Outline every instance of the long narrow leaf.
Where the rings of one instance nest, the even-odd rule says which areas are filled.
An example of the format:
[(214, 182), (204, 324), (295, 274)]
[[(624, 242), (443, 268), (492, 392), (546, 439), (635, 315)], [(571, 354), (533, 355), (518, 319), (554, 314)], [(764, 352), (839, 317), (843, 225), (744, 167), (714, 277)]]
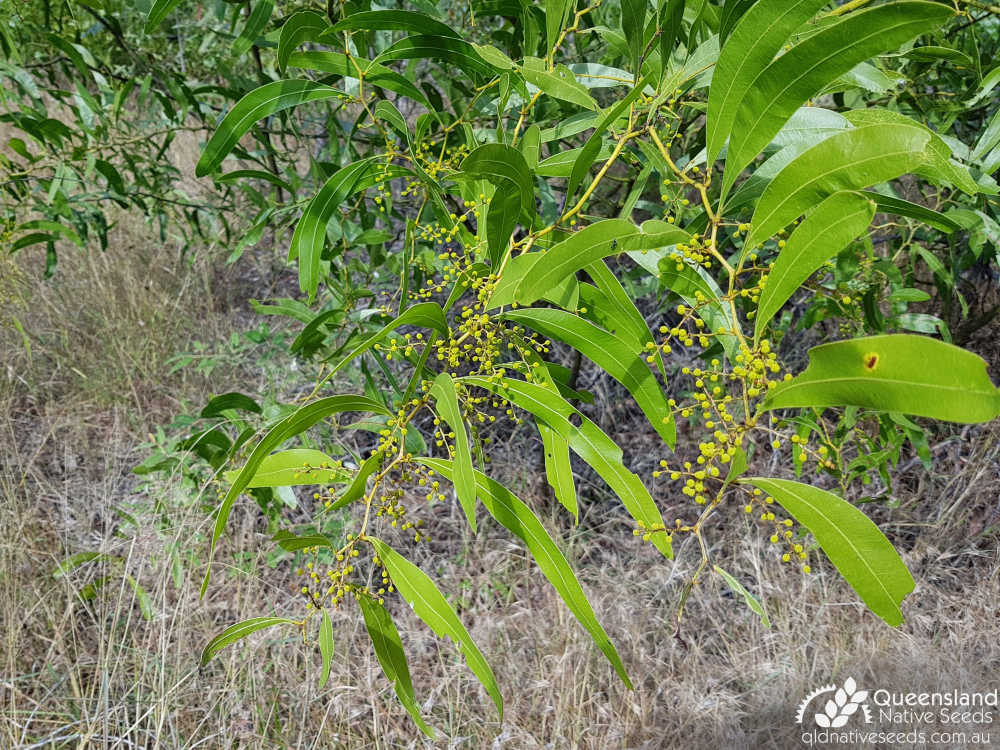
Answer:
[(467, 665), (480, 681), (496, 707), (501, 721), (503, 717), (503, 702), (492, 670), (452, 607), (431, 579), (415, 565), (379, 539), (369, 536), (368, 540), (372, 545), (396, 588), (413, 608), (415, 613), (439, 636), (452, 638), (465, 658)]
[[(588, 632), (613, 666), (621, 679), (628, 687), (632, 686), (617, 651), (597, 619), (584, 592), (569, 563), (531, 509), (519, 498), (502, 485), (476, 470), (475, 477), (480, 499), (491, 515), (501, 524), (524, 542), (539, 568), (556, 590), (569, 609)], [(453, 462), (437, 459), (419, 459), (422, 463), (448, 479), (453, 478), (455, 469)]]
[(758, 487), (773, 496), (778, 503), (801, 524), (810, 530), (829, 559), (874, 613), (893, 626), (899, 626), (903, 620), (900, 603), (915, 587), (913, 579), (896, 550), (872, 521), (854, 506), (830, 492), (789, 480), (755, 477), (738, 481)]

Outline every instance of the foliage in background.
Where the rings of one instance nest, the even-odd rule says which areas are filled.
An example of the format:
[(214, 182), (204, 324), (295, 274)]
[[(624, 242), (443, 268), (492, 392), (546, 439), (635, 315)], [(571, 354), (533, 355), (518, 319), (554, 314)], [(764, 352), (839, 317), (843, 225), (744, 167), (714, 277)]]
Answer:
[[(633, 520), (636, 535), (670, 558), (677, 540), (694, 536), (702, 560), (683, 597), (710, 567), (766, 620), (766, 610), (742, 584), (711, 561), (708, 519), (747, 515), (772, 538), (777, 557), (808, 572), (823, 552), (876, 615), (896, 626), (914, 582), (892, 544), (848, 498), (855, 479), (888, 487), (904, 442), (930, 462), (923, 417), (960, 423), (987, 422), (1000, 414), (1000, 398), (980, 358), (958, 347), (996, 315), (997, 208), (1000, 120), (996, 107), (998, 20), (991, 7), (905, 0), (884, 3), (742, 2), (502, 3), (406, 9), (349, 5), (299, 9), (264, 1), (201, 9), (202, 31), (181, 24), (177, 40), (197, 38), (221, 65), (197, 70), (205, 83), (155, 91), (173, 128), (200, 127), (221, 111), (196, 169), (254, 214), (244, 235), (231, 241), (233, 256), (271, 230), (298, 268), (301, 296), (256, 304), (260, 313), (287, 316), (302, 326), (288, 353), (324, 367), (312, 393), (266, 409), (245, 394), (225, 394), (205, 407), (196, 431), (146, 464), (143, 471), (173, 469), (176, 451), (194, 450), (221, 480), (213, 550), (240, 495), (249, 491), (269, 516), (278, 548), (301, 554), (305, 619), (265, 616), (231, 626), (204, 649), (205, 663), (221, 648), (265, 626), (294, 625), (316, 638), (325, 665), (334, 646), (327, 611), (356, 600), (382, 667), (414, 721), (427, 733), (386, 597), (398, 591), (435, 633), (450, 636), (502, 715), (500, 692), (488, 663), (435, 583), (396, 549), (426, 540), (416, 499), (458, 502), (474, 532), (479, 505), (518, 538), (625, 683), (627, 671), (560, 550), (529, 505), (489, 476), (490, 443), (524, 422), (538, 431), (552, 494), (574, 519), (581, 508), (573, 454), (604, 480)], [(595, 397), (577, 387), (583, 357), (626, 388), (663, 442), (663, 461), (648, 483), (627, 468), (627, 451), (583, 413)], [(84, 220), (62, 213), (61, 179), (18, 152), (33, 172), (34, 211), (46, 219), (11, 219), (12, 229), (49, 244)], [(86, 149), (116, 149), (88, 131), (76, 91), (81, 184), (99, 169)], [(746, 476), (763, 444), (783, 453), (786, 473), (813, 481)], [(152, 4), (143, 34), (179, 15), (176, 0)], [(312, 523), (283, 528), (282, 508), (310, 499)], [(810, 350), (808, 367), (785, 365), (797, 341), (827, 340)], [(333, 378), (358, 382), (365, 395), (330, 395)], [(153, 194), (165, 196), (172, 177), (153, 151), (144, 157), (164, 174)], [(350, 452), (347, 436), (360, 429), (374, 436), (362, 453)], [(699, 438), (696, 453), (677, 443), (678, 422)], [(576, 351), (567, 364), (556, 341)], [(58, 152), (58, 139), (33, 138)]]

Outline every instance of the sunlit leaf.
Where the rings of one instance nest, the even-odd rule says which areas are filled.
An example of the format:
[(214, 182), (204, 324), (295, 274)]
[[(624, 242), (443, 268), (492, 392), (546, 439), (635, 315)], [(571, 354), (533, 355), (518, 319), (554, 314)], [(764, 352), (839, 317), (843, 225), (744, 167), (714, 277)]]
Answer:
[(891, 334), (830, 343), (812, 348), (809, 353), (809, 365), (804, 372), (770, 391), (764, 403), (766, 409), (797, 407), (857, 406), (963, 423), (988, 422), (1000, 415), (1000, 394), (990, 381), (984, 359), (959, 347), (929, 337), (906, 334)]
[(757, 487), (771, 495), (793, 518), (809, 530), (832, 563), (873, 612), (892, 626), (899, 626), (903, 620), (900, 603), (915, 587), (913, 579), (896, 550), (872, 521), (854, 506), (830, 492), (789, 480), (755, 477), (739, 480)]
[[(502, 525), (523, 541), (542, 572), (550, 582), (570, 610), (587, 631), (615, 669), (622, 681), (631, 689), (631, 683), (617, 652), (597, 618), (581, 586), (567, 560), (553, 541), (537, 517), (527, 505), (505, 487), (477, 470), (475, 476), (479, 497), (490, 514)], [(450, 480), (454, 474), (453, 462), (437, 459), (421, 458), (420, 462)]]
[(476, 675), (495, 705), (501, 722), (503, 717), (503, 702), (492, 670), (479, 649), (449, 603), (432, 580), (415, 565), (401, 555), (380, 539), (367, 537), (400, 594), (411, 606), (416, 614), (440, 637), (449, 637), (453, 639), (471, 671)]
[(210, 641), (203, 650), (201, 657), (201, 665), (207, 664), (219, 651), (237, 641), (242, 639), (259, 630), (280, 625), (292, 625), (301, 626), (300, 622), (291, 619), (278, 617), (256, 617), (241, 622), (231, 626)]

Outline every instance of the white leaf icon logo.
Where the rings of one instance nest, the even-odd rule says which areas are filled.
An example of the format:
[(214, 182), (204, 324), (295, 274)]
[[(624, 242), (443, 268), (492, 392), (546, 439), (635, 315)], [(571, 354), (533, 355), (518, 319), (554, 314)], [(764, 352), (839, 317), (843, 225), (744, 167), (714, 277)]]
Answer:
[(828, 700), (825, 706), (825, 711), (826, 715), (832, 719), (838, 714), (838, 706), (832, 700)]
[(817, 713), (814, 718), (817, 725), (824, 728), (830, 728), (830, 722), (829, 718), (825, 715), (821, 713)]
[(846, 715), (842, 715), (833, 719), (830, 725), (834, 728), (838, 728), (844, 726), (847, 722), (849, 717)]
[(835, 699), (837, 706), (843, 707), (847, 700), (847, 693), (845, 693), (844, 689), (838, 689), (835, 694)]
[(845, 681), (843, 690), (849, 695), (855, 694), (856, 687), (856, 683), (853, 678), (849, 677)]
[(867, 699), (869, 692), (867, 691), (859, 691), (852, 696), (852, 701), (856, 703), (863, 703)]
[(841, 713), (843, 717), (848, 717), (854, 714), (857, 710), (859, 704), (855, 703), (849, 703), (843, 707), (842, 706)]

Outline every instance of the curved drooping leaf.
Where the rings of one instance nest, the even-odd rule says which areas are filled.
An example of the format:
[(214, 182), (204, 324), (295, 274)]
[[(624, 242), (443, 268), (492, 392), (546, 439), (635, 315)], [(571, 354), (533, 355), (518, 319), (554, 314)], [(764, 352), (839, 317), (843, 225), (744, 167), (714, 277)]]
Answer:
[(459, 34), (449, 26), (423, 13), (400, 10), (374, 10), (368, 11), (352, 12), (345, 18), (336, 23), (330, 30), (330, 34), (351, 30), (371, 31), (380, 30), (393, 30), (404, 31), (414, 34), (460, 38)]
[[(569, 563), (549, 535), (537, 517), (525, 503), (502, 485), (476, 470), (475, 477), (479, 497), (490, 514), (502, 525), (523, 541), (542, 572), (550, 582), (570, 610), (591, 636), (612, 665), (623, 682), (631, 689), (631, 684), (617, 651), (597, 619), (590, 604)], [(454, 474), (454, 466), (452, 462), (439, 459), (422, 459), (420, 462), (450, 480)]]
[(770, 620), (763, 607), (756, 597), (748, 590), (733, 576), (717, 565), (713, 566), (714, 571), (722, 577), (733, 592), (742, 596), (749, 609), (760, 617), (761, 621), (765, 628), (770, 628)]
[(328, 682), (330, 674), (334, 644), (332, 623), (328, 611), (324, 608), (321, 614), (321, 621), (318, 642), (320, 647), (322, 662), (322, 669), (319, 684), (320, 689)]
[(719, 31), (719, 43), (723, 46), (726, 44), (736, 25), (742, 17), (758, 0), (725, 0), (725, 3), (720, 14)]
[(359, 467), (347, 489), (342, 494), (330, 507), (330, 511), (338, 510), (361, 498), (365, 494), (369, 477), (380, 470), (385, 458), (385, 452), (374, 451)]
[(607, 219), (590, 225), (541, 253), (535, 263), (518, 286), (515, 293), (516, 300), (522, 304), (530, 304), (541, 297), (565, 278), (595, 261), (610, 255), (627, 251), (667, 246), (690, 239), (688, 233), (679, 228), (672, 227), (668, 230), (659, 227), (655, 234), (647, 234), (632, 222), (621, 219)]
[(330, 28), (330, 22), (323, 14), (310, 10), (301, 10), (293, 14), (283, 23), (280, 31), (276, 58), (278, 70), (283, 73), (288, 63), (290, 55), (302, 44), (317, 39), (326, 29)]
[(583, 85), (577, 81), (572, 72), (564, 65), (556, 65), (553, 70), (549, 70), (546, 62), (536, 57), (526, 56), (520, 69), (524, 78), (529, 84), (536, 87), (549, 96), (578, 105), (590, 110), (597, 110), (599, 106)]
[(646, 342), (653, 339), (644, 319), (641, 327), (629, 312), (622, 310), (618, 302), (600, 288), (590, 283), (578, 282), (580, 311), (584, 310), (586, 318), (626, 341), (636, 351), (644, 350)]
[(309, 50), (291, 52), (286, 66), (319, 71), (333, 75), (350, 78), (360, 78), (367, 85), (383, 88), (411, 99), (423, 105), (432, 112), (436, 111), (429, 99), (414, 83), (387, 67), (371, 61), (334, 52)]
[(400, 40), (376, 56), (374, 61), (379, 64), (397, 60), (420, 59), (429, 59), (451, 63), (475, 79), (479, 80), (492, 78), (498, 71), (484, 60), (470, 43), (453, 36), (427, 35), (414, 35)]
[(212, 398), (199, 414), (200, 418), (209, 418), (219, 416), (226, 410), (236, 410), (261, 414), (261, 407), (254, 399), (239, 392), (229, 392)]
[(633, 396), (652, 426), (670, 447), (675, 442), (676, 434), (674, 429), (672, 412), (662, 391), (647, 363), (624, 340), (569, 312), (555, 309), (530, 308), (511, 311), (504, 314), (503, 318), (523, 324), (548, 337), (560, 340), (576, 349), (623, 385)]
[(750, 83), (740, 103), (733, 125), (722, 188), (726, 193), (741, 171), (771, 140), (792, 113), (828, 83), (874, 55), (894, 49), (913, 38), (936, 28), (954, 14), (949, 6), (918, 0), (902, 0), (855, 12), (813, 34), (773, 61)]
[(166, 17), (180, 2), (180, 0), (155, 0), (150, 8), (144, 28), (144, 32), (148, 34), (155, 30), (163, 21)]
[(152, 599), (145, 589), (133, 576), (126, 574), (124, 579), (132, 589), (134, 593), (142, 615), (145, 620), (152, 620), (155, 615)]
[[(350, 477), (343, 469), (335, 468), (335, 460), (319, 450), (298, 448), (271, 454), (265, 457), (246, 486), (248, 488), (311, 485), (346, 482)], [(225, 481), (234, 482), (241, 472), (237, 470), (224, 472)]]
[(367, 537), (399, 593), (411, 606), (416, 614), (439, 636), (453, 639), (471, 671), (476, 675), (496, 707), (501, 721), (503, 717), (503, 702), (492, 670), (452, 607), (431, 579), (415, 565), (378, 538)]
[(781, 307), (815, 271), (867, 229), (875, 213), (876, 205), (866, 194), (853, 191), (836, 192), (822, 201), (793, 232), (772, 266), (760, 295), (755, 321), (755, 339), (759, 339), (768, 322)]
[[(656, 345), (645, 319), (630, 295), (625, 290), (620, 281), (603, 260), (597, 260), (587, 265), (584, 269), (594, 282), (600, 295), (587, 294), (588, 303), (586, 316), (608, 330), (636, 344), (636, 351), (646, 349), (648, 345)], [(654, 356), (654, 363), (665, 378), (665, 373), (658, 351)], [(613, 321), (613, 325), (605, 325), (605, 321)], [(644, 227), (656, 220), (652, 220), (643, 224)], [(583, 287), (581, 283), (581, 296), (583, 296)]]
[(252, 179), (265, 181), (269, 183), (285, 190), (292, 194), (295, 192), (291, 184), (287, 181), (282, 179), (278, 176), (264, 170), (252, 169), (245, 169), (243, 170), (236, 170), (223, 174), (219, 174), (214, 177), (216, 181), (223, 184), (229, 184), (244, 179)]
[[(675, 47), (682, 34), (683, 18), (686, 4), (686, 0), (660, 0), (657, 18), (657, 31), (659, 35), (659, 46), (662, 74), (666, 74), (668, 70), (668, 63)], [(720, 35), (720, 41), (725, 38)]]
[[(661, 513), (641, 480), (624, 466), (621, 448), (593, 423), (553, 390), (533, 383), (505, 378), (499, 380), (473, 376), (461, 378), (464, 383), (490, 391), (532, 414), (569, 442), (571, 448), (598, 473), (622, 501), (626, 509), (635, 520), (640, 521), (649, 529), (658, 526), (664, 522)], [(652, 543), (669, 559), (673, 557), (672, 545), (665, 534), (654, 534)], [(571, 417), (580, 421), (579, 428), (571, 422)]]
[(579, 511), (577, 493), (571, 465), (569, 444), (567, 440), (556, 433), (543, 422), (536, 422), (542, 442), (544, 458), (546, 478), (560, 504), (573, 515), (574, 520), (578, 520)]
[[(724, 12), (724, 19), (731, 29), (729, 37), (721, 35), (720, 41), (724, 44), (715, 67), (709, 93), (706, 126), (707, 162), (713, 162), (731, 133), (735, 119), (744, 95), (796, 29), (813, 16), (826, 4), (826, 0), (777, 0), (757, 3), (748, 8), (738, 7), (746, 4), (728, 0)], [(738, 11), (742, 11), (742, 17), (732, 20)]]
[(233, 643), (246, 637), (252, 633), (262, 629), (279, 625), (292, 625), (301, 626), (300, 622), (285, 617), (261, 617), (251, 618), (231, 626), (210, 641), (203, 650), (201, 658), (201, 666), (207, 664), (220, 650)]
[[(392, 416), (383, 404), (361, 396), (349, 395), (339, 395), (324, 398), (300, 408), (274, 426), (259, 442), (234, 480), (219, 509), (213, 531), (210, 554), (214, 552), (215, 547), (224, 530), (232, 506), (239, 494), (247, 487), (263, 461), (275, 448), (290, 438), (303, 432), (324, 418), (334, 413), (351, 412), (370, 412)], [(206, 591), (210, 576), (210, 567), (206, 572), (201, 591), (202, 597)]]
[(824, 344), (810, 349), (808, 369), (791, 380), (780, 384), (769, 393), (762, 407), (769, 410), (793, 407), (855, 406), (963, 423), (988, 422), (1000, 415), (1000, 391), (991, 384), (983, 358), (961, 348), (929, 337), (909, 334), (891, 334)]
[(369, 635), (372, 641), (376, 656), (384, 673), (393, 685), (397, 697), (420, 729), (430, 738), (434, 738), (434, 732), (424, 721), (417, 705), (407, 662), (398, 631), (389, 613), (383, 605), (367, 596), (361, 596), (358, 600)]
[(921, 127), (929, 134), (930, 138), (925, 155), (925, 163), (913, 171), (934, 183), (939, 184), (946, 182), (960, 189), (969, 195), (977, 195), (979, 188), (966, 168), (951, 159), (952, 149), (942, 137), (922, 124), (898, 112), (876, 107), (870, 107), (865, 109), (851, 110), (844, 113), (844, 118), (857, 127), (868, 125), (893, 123)]
[(242, 55), (250, 49), (270, 20), (274, 7), (274, 0), (258, 0), (253, 7), (241, 33), (232, 43), (232, 53), (238, 57)]
[(570, 0), (545, 0), (545, 7), (546, 43), (546, 53), (551, 52), (555, 45), (560, 33), (567, 22), (569, 13), (574, 7), (574, 3)]
[(291, 552), (322, 547), (333, 548), (334, 544), (329, 538), (321, 534), (317, 534), (297, 535), (290, 531), (284, 529), (279, 531), (271, 538), (284, 550)]
[(924, 163), (930, 136), (922, 127), (898, 124), (872, 125), (846, 130), (833, 135), (801, 154), (779, 172), (766, 187), (754, 211), (751, 230), (744, 245), (748, 248), (754, 248), (834, 192), (856, 190), (893, 179), (914, 170)]
[(638, 70), (644, 47), (644, 38), (645, 24), (648, 7), (648, 0), (621, 0), (621, 26), (629, 53), (628, 58), (631, 71), (635, 72), (638, 78)]
[(321, 258), (326, 238), (326, 228), (335, 211), (347, 197), (361, 187), (368, 186), (363, 181), (364, 177), (377, 174), (391, 175), (390, 165), (378, 162), (379, 157), (371, 157), (353, 162), (334, 173), (323, 185), (306, 207), (294, 231), (289, 249), (289, 260), (298, 259), (300, 289), (313, 299), (317, 292), (319, 282)]
[(737, 480), (742, 483), (751, 484), (770, 494), (798, 522), (810, 530), (817, 542), (837, 569), (873, 612), (892, 626), (899, 626), (903, 620), (900, 603), (915, 588), (914, 580), (894, 547), (871, 520), (854, 506), (832, 493), (790, 480), (756, 477)]
[(206, 145), (196, 167), (196, 176), (202, 177), (218, 169), (223, 160), (254, 123), (277, 112), (307, 102), (336, 98), (341, 99), (349, 98), (347, 94), (332, 87), (307, 80), (280, 80), (265, 84), (243, 96), (225, 116)]
[[(570, 178), (574, 170), (574, 167), (584, 155), (583, 152), (584, 146), (566, 150), (558, 151), (540, 161), (534, 171), (538, 176), (547, 177)], [(599, 148), (593, 159), (607, 159), (613, 151), (613, 147), (609, 142), (598, 141)]]
[(485, 144), (472, 151), (463, 161), (460, 167), (461, 171), (477, 179), (485, 179), (498, 186), (507, 185), (518, 194), (523, 210), (529, 214), (533, 212), (534, 204), (534, 187), (531, 174), (524, 157), (517, 149), (501, 144)]
[(385, 338), (388, 333), (403, 325), (413, 325), (432, 329), (445, 336), (448, 331), (448, 324), (440, 305), (434, 302), (425, 302), (413, 305), (339, 361), (327, 375), (326, 380), (338, 371), (349, 362)]
[(498, 268), (507, 252), (509, 241), (520, 216), (525, 215), (529, 219), (535, 215), (534, 186), (531, 172), (523, 155), (517, 149), (501, 144), (486, 144), (473, 150), (462, 162), (461, 171), (474, 178), (488, 180), (496, 189), (487, 210), (486, 222), (488, 250), (492, 267)]
[(61, 237), (72, 242), (81, 248), (85, 248), (86, 244), (81, 236), (70, 227), (62, 223), (56, 221), (45, 219), (33, 219), (22, 223), (18, 225), (15, 231), (43, 230), (51, 233), (51, 241)]
[(455, 434), (455, 463), (457, 472), (454, 484), (459, 501), (474, 533), (477, 529), (475, 513), (476, 496), (472, 457), (465, 425), (458, 402), (454, 381), (447, 372), (441, 372), (435, 380), (429, 394), (435, 400), (437, 410)]
[[(492, 309), (503, 306), (509, 306), (515, 302), (515, 291), (517, 286), (530, 270), (541, 253), (527, 253), (510, 258), (488, 301), (486, 309)], [(555, 286), (547, 291), (541, 298), (568, 309), (575, 309), (579, 300), (579, 291), (576, 277), (571, 275), (566, 277)]]

